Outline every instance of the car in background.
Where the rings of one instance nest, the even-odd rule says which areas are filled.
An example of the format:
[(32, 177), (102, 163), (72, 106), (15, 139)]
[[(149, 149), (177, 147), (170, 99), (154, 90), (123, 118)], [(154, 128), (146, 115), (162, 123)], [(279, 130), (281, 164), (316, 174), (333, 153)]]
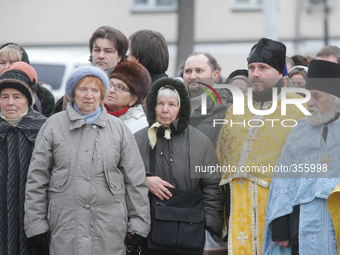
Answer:
[(72, 72), (72, 71), (81, 66), (90, 64), (89, 60), (89, 51), (87, 47), (83, 46), (79, 47), (25, 47), (32, 67), (36, 70), (38, 77), (38, 82), (42, 82), (46, 84), (46, 87), (49, 87), (54, 96), (56, 101), (64, 95), (65, 91), (65, 87), (66, 81), (68, 77)]

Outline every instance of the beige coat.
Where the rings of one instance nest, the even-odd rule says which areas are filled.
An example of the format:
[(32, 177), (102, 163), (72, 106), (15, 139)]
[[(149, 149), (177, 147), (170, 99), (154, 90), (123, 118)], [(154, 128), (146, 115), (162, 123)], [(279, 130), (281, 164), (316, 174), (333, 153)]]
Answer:
[(69, 102), (66, 110), (51, 117), (39, 132), (28, 175), (26, 188), (25, 219), (25, 230), (28, 238), (49, 231), (51, 235), (50, 250), (51, 255), (58, 254), (62, 255), (77, 254), (99, 254), (104, 255), (108, 254), (121, 255), (125, 254), (124, 238), (127, 232), (135, 232), (142, 236), (146, 237), (150, 229), (150, 219), (147, 182), (145, 176), (145, 169), (135, 141), (129, 129), (118, 119), (108, 114), (103, 107), (101, 114), (93, 124), (86, 124), (85, 120), (75, 111)]

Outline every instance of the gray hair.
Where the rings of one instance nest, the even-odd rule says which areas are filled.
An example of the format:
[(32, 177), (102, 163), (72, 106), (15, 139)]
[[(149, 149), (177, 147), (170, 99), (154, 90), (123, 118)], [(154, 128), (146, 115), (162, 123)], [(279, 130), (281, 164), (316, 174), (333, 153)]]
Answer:
[(177, 95), (175, 91), (169, 88), (164, 88), (166, 89), (162, 89), (157, 95), (157, 99), (161, 97), (170, 98), (176, 99), (177, 103), (179, 103), (177, 97)]

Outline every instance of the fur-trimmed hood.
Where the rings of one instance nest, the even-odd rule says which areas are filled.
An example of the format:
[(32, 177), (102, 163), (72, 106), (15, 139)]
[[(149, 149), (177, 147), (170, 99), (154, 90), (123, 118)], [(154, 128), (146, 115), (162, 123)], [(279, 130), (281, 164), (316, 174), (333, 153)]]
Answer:
[(172, 78), (161, 78), (154, 83), (151, 88), (147, 96), (146, 102), (147, 108), (147, 120), (150, 127), (156, 122), (156, 113), (155, 109), (157, 104), (157, 96), (159, 89), (167, 85), (174, 87), (177, 91), (180, 97), (180, 108), (179, 112), (177, 129), (171, 128), (172, 133), (175, 134), (183, 132), (187, 128), (189, 124), (190, 118), (190, 98), (188, 94), (185, 84), (179, 80)]

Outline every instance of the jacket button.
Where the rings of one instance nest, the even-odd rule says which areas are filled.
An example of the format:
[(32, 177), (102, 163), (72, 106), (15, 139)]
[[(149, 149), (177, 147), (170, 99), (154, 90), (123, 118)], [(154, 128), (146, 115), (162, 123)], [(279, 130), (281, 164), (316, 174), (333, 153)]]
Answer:
[(87, 210), (91, 209), (90, 208), (90, 205), (86, 205), (85, 208)]
[(92, 181), (91, 180), (90, 176), (89, 178), (88, 176), (85, 180), (88, 182)]
[(93, 125), (93, 129), (96, 129), (98, 127), (95, 125)]

